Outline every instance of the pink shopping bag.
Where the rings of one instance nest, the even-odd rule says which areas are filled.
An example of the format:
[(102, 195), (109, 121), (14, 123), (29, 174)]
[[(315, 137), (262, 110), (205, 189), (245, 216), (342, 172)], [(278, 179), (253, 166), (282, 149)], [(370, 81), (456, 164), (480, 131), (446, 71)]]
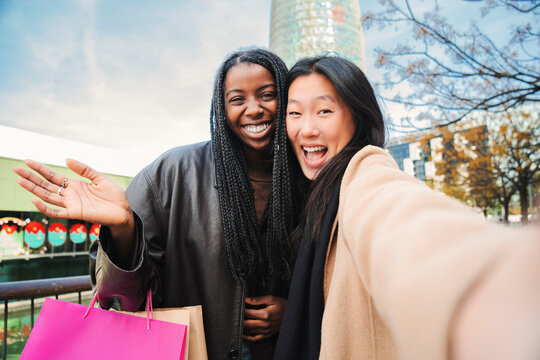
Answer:
[(96, 298), (96, 295), (89, 307), (72, 303), (47, 298), (41, 310), (20, 358), (24, 360), (31, 359), (45, 360), (49, 359), (62, 360), (84, 359), (93, 360), (109, 359), (114, 360), (124, 359), (134, 360), (138, 359), (183, 360), (185, 349), (186, 325), (177, 324), (100, 309), (92, 308)]

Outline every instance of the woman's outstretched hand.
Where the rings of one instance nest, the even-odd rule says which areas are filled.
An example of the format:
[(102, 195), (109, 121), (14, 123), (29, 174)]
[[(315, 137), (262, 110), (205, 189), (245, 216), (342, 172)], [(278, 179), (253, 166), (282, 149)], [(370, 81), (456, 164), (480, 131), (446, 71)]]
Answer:
[[(133, 215), (125, 191), (118, 185), (101, 173), (78, 161), (67, 158), (66, 163), (67, 167), (77, 174), (91, 181), (89, 182), (69, 178), (55, 172), (43, 164), (32, 160), (23, 161), (33, 172), (23, 167), (17, 166), (12, 169), (19, 177), (16, 182), (25, 189), (35, 195), (41, 200), (33, 199), (32, 202), (38, 210), (51, 218), (77, 219), (108, 226), (115, 229), (128, 228), (134, 226)], [(49, 206), (54, 204), (57, 208)]]

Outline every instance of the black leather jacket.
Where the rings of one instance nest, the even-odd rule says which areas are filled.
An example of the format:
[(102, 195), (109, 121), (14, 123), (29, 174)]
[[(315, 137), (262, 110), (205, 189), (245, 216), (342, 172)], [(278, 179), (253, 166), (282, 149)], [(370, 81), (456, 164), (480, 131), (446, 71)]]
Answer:
[[(108, 248), (110, 237), (107, 227), (102, 227), (100, 238), (92, 250), (96, 258), (95, 280), (100, 304), (106, 308), (110, 307), (115, 301), (119, 302), (122, 310), (135, 311), (144, 306), (145, 293), (151, 285), (154, 307), (175, 307), (202, 304), (209, 359), (233, 359), (241, 357), (244, 308), (246, 289), (244, 282), (234, 280), (229, 269), (222, 227), (212, 148), (210, 142), (206, 142), (172, 149), (162, 155), (134, 178), (127, 190), (129, 202), (136, 216), (137, 228), (137, 250), (130, 270), (122, 270), (114, 264), (114, 256)], [(270, 294), (285, 297), (288, 284), (273, 279), (266, 284), (263, 294), (249, 294), (253, 296)], [(258, 343), (262, 357), (257, 355), (257, 349), (252, 354), (254, 359), (272, 358), (274, 339)]]

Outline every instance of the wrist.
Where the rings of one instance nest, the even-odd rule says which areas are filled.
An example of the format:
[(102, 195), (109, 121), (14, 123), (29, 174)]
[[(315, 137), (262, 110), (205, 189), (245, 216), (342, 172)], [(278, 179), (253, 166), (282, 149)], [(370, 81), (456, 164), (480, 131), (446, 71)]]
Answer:
[(129, 214), (124, 222), (121, 224), (113, 226), (109, 226), (110, 232), (112, 239), (112, 246), (117, 258), (122, 266), (126, 266), (130, 261), (133, 255), (132, 253), (135, 247), (136, 230), (135, 219), (132, 211), (130, 210)]
[(130, 237), (129, 234), (134, 234), (135, 230), (135, 221), (133, 213), (131, 209), (126, 211), (125, 219), (118, 224), (109, 226), (113, 239), (120, 238)]

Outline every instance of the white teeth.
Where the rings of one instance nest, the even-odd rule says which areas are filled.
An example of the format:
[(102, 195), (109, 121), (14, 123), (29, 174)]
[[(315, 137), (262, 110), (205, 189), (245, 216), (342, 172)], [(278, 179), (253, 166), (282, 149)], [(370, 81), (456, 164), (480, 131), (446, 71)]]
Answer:
[(325, 149), (325, 147), (323, 146), (315, 146), (313, 147), (303, 147), (303, 150), (307, 152), (312, 152), (321, 151)]
[(256, 134), (260, 133), (267, 129), (270, 125), (268, 124), (262, 124), (258, 125), (247, 125), (243, 127), (250, 133), (255, 134)]

